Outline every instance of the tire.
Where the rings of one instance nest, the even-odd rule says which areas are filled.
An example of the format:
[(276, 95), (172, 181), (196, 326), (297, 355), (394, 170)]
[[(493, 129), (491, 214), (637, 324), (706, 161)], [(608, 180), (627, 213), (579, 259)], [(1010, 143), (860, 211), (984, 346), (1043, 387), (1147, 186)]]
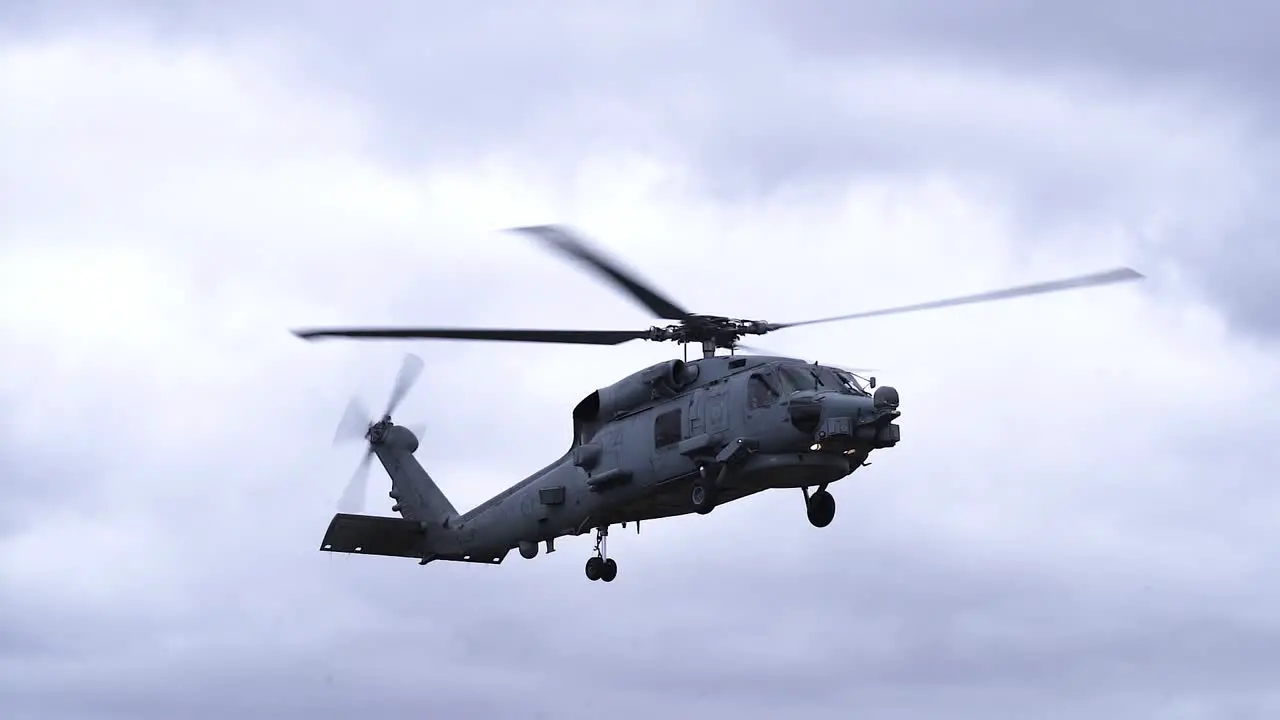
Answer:
[(705, 481), (695, 481), (691, 489), (690, 500), (695, 512), (704, 515), (710, 513), (716, 507), (716, 494), (714, 486), (710, 483)]
[(828, 491), (823, 491), (812, 494), (807, 505), (807, 513), (809, 521), (814, 527), (822, 528), (828, 526), (834, 519), (836, 504), (833, 496)]

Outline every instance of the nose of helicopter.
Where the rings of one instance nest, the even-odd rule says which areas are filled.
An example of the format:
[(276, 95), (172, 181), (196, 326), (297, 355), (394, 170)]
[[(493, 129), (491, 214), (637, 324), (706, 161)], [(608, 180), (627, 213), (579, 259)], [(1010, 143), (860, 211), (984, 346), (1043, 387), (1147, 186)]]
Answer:
[(839, 393), (798, 394), (792, 398), (789, 409), (792, 424), (813, 439), (813, 449), (825, 449), (845, 451), (858, 447), (890, 447), (898, 441), (898, 428), (892, 421), (899, 416), (897, 390), (888, 386), (881, 386), (872, 397)]
[[(821, 416), (822, 423), (819, 429), (819, 435), (825, 430), (837, 430), (834, 426), (849, 427), (855, 427), (875, 414), (875, 406), (872, 398), (863, 396), (848, 395), (836, 393), (830, 393), (821, 398), (822, 411)], [(828, 428), (824, 427), (829, 425), (834, 427)]]

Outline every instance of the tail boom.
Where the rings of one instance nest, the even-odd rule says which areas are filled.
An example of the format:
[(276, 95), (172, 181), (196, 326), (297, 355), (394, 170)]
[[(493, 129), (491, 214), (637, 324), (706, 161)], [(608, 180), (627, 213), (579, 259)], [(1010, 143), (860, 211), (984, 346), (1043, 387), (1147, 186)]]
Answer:
[(449, 527), (459, 516), (455, 508), (413, 454), (418, 447), (418, 440), (412, 432), (400, 426), (393, 425), (384, 432), (374, 448), (376, 454), (392, 481), (391, 497), (397, 502), (394, 508), (405, 519), (424, 523), (428, 527)]
[(391, 479), (392, 487), (390, 495), (396, 502), (392, 509), (401, 514), (401, 518), (344, 513), (334, 515), (322, 542), (320, 551), (417, 558), (423, 564), (435, 560), (441, 560), (495, 564), (501, 563), (510, 549), (499, 552), (483, 551), (464, 546), (458, 533), (459, 515), (454, 506), (414, 456), (419, 441), (411, 431), (385, 420), (370, 428), (368, 437), (375, 453)]

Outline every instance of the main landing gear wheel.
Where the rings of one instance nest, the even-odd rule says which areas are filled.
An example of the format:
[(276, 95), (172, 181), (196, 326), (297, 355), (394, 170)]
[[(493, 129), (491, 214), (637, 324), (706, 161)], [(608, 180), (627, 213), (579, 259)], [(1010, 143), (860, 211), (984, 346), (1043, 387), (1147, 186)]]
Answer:
[(806, 501), (808, 521), (815, 527), (821, 528), (829, 525), (834, 519), (836, 504), (834, 498), (827, 490), (823, 489), (813, 493)]
[(705, 515), (711, 512), (716, 507), (716, 494), (714, 485), (707, 481), (699, 480), (692, 485), (690, 500), (695, 511), (699, 514)]
[(585, 573), (589, 580), (593, 581), (600, 580), (603, 576), (604, 561), (601, 557), (593, 556), (586, 561)]
[(613, 558), (606, 558), (608, 528), (597, 529), (597, 537), (595, 551), (596, 555), (588, 559), (585, 566), (585, 573), (588, 579), (592, 581), (601, 580), (605, 582), (611, 582), (617, 577), (617, 565)]
[(690, 500), (693, 508), (698, 514), (706, 515), (716, 508), (718, 497), (718, 489), (728, 469), (724, 464), (717, 467), (702, 464), (699, 468), (699, 478), (695, 480), (691, 488)]

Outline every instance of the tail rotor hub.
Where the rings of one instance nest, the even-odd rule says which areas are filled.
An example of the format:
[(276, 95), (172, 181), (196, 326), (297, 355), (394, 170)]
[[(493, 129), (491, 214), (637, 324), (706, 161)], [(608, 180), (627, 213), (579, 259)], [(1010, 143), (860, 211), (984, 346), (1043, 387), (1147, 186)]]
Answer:
[(391, 417), (388, 415), (383, 417), (380, 421), (370, 424), (364, 438), (372, 445), (379, 445), (385, 438), (387, 433), (392, 426)]

